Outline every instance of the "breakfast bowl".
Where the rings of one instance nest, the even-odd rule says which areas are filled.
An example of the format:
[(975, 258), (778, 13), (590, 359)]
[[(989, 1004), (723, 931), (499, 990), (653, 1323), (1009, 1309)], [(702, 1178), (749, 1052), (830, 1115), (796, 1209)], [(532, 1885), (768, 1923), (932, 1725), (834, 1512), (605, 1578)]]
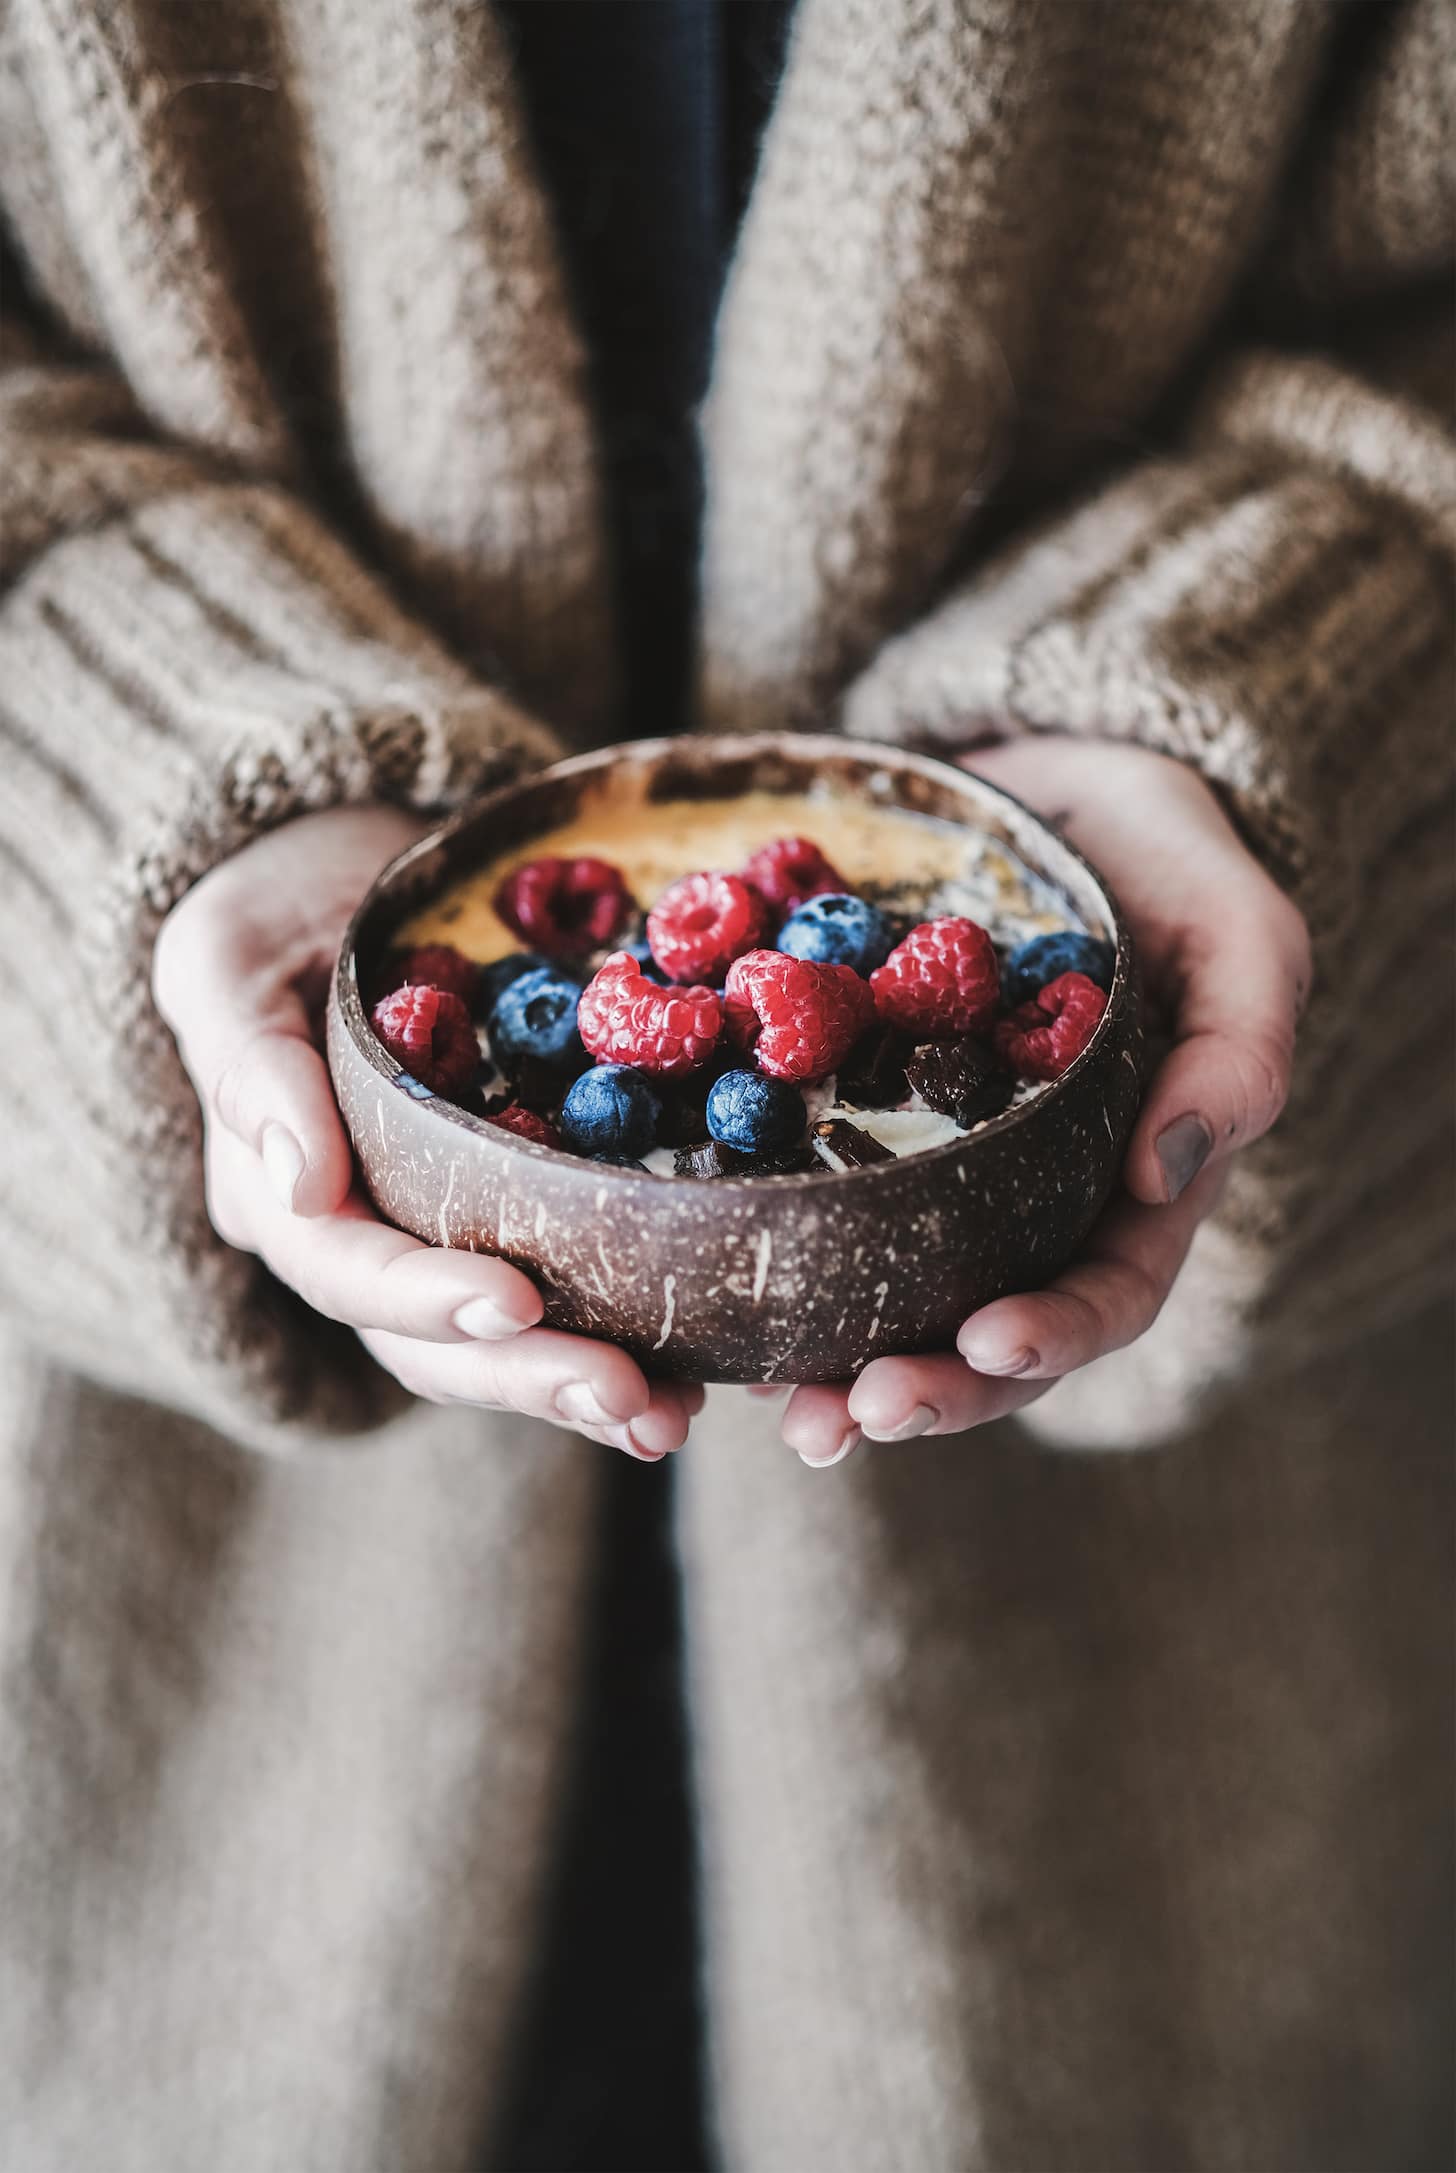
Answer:
[[(365, 1188), (384, 1219), (428, 1242), (507, 1257), (541, 1287), (547, 1324), (621, 1344), (654, 1373), (703, 1382), (814, 1382), (851, 1378), (875, 1357), (950, 1347), (965, 1316), (999, 1296), (1041, 1285), (1075, 1255), (1115, 1185), (1141, 1091), (1141, 1023), (1135, 959), (1113, 896), (1090, 865), (1019, 801), (971, 774), (926, 756), (828, 737), (772, 734), (632, 742), (568, 760), (484, 797), (383, 869), (345, 931), (326, 1019), (331, 1075)], [(401, 945), (448, 934), (485, 962), (514, 942), (492, 905), (500, 878), (536, 850), (611, 851), (634, 867), (642, 905), (685, 870), (720, 865), (728, 836), (762, 845), (776, 827), (804, 831), (810, 821), (847, 869), (891, 847), (900, 866), (949, 865), (954, 854), (1000, 882), (1009, 868), (1058, 922), (1100, 939), (1109, 961), (1105, 1007), (1085, 1046), (1056, 1077), (943, 1143), (854, 1166), (699, 1181), (537, 1144), (434, 1092), (402, 1068), (371, 1026), (371, 1006)]]

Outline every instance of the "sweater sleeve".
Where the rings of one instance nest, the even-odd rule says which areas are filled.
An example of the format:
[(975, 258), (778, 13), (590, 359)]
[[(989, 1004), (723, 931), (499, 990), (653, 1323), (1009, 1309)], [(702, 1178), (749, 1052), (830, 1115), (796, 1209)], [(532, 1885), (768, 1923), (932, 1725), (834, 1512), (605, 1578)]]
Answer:
[(1273, 1134), (1239, 1158), (1219, 1216), (1205, 1226), (1162, 1318), (1143, 1342), (1061, 1385), (1033, 1415), (1041, 1431), (1071, 1444), (1113, 1446), (1167, 1434), (1223, 1379), (1295, 1360), (1429, 1298), (1449, 1281), (1453, 574), (1456, 551), (1456, 443), (1410, 386), (1435, 382), (1428, 367), (1376, 383), (1322, 361), (1262, 350), (1231, 361), (1211, 384), (1178, 455), (1142, 464), (981, 568), (926, 620), (887, 647), (846, 696), (850, 733), (956, 748), (980, 736), (1074, 734), (1132, 741), (1192, 763), (1218, 792), (1250, 846), (1304, 910), (1315, 942), (1316, 978), (1288, 1109)]
[(54, 366), (12, 329), (0, 378), (0, 472), (7, 477), (0, 592), (0, 878), (10, 983), (0, 1054), (7, 1116), (0, 1134), (0, 1293), (10, 1314), (56, 1355), (129, 1391), (180, 1406), (265, 1446), (368, 1425), (394, 1408), (394, 1391), (349, 1334), (307, 1312), (254, 1261), (223, 1247), (206, 1220), (198, 1107), (150, 995), (150, 954), (163, 917), (198, 877), (254, 837), (300, 812), (383, 799), (419, 811), (443, 810), (556, 752), (551, 736), (500, 694), (470, 679), (285, 489), (231, 479), (200, 456), (150, 441), (121, 381), (104, 368)]

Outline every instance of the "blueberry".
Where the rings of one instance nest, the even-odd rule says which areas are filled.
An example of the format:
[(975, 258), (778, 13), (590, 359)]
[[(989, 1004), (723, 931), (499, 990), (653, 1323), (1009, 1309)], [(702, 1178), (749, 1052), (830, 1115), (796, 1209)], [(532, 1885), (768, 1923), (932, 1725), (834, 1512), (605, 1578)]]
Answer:
[(596, 1066), (582, 1073), (570, 1087), (560, 1111), (560, 1129), (568, 1142), (579, 1154), (615, 1161), (636, 1161), (654, 1145), (660, 1109), (658, 1095), (644, 1074), (624, 1065), (609, 1063)]
[(707, 1099), (706, 1116), (710, 1136), (721, 1143), (745, 1153), (791, 1145), (802, 1137), (807, 1116), (802, 1095), (795, 1085), (748, 1071), (726, 1071), (714, 1084)]
[(1079, 931), (1067, 930), (1034, 937), (1013, 951), (1002, 972), (1002, 1002), (1013, 1008), (1033, 999), (1040, 990), (1065, 972), (1080, 972), (1105, 991), (1111, 988), (1115, 963), (1115, 949), (1110, 943)]
[(484, 967), (481, 972), (479, 1002), (482, 1013), (488, 1018), (508, 986), (529, 972), (547, 969), (551, 963), (542, 954), (528, 951), (516, 951)]
[(848, 965), (863, 975), (882, 964), (893, 946), (893, 930), (885, 914), (864, 899), (846, 894), (828, 893), (811, 898), (786, 919), (777, 937), (777, 949), (794, 957), (819, 963)]
[(491, 1011), (488, 1029), (492, 1052), (504, 1069), (526, 1055), (560, 1067), (586, 1061), (577, 1031), (577, 1006), (582, 993), (581, 984), (548, 967), (528, 971), (509, 984)]

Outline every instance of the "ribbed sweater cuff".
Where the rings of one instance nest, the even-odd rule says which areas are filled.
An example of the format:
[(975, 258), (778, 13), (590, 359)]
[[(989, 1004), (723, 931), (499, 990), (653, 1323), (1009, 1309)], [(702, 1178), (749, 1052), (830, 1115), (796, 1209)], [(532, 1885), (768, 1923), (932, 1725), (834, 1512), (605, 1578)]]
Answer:
[[(846, 698), (845, 728), (857, 735), (962, 747), (981, 735), (1071, 734), (1133, 741), (1195, 765), (1219, 793), (1251, 846), (1304, 909), (1314, 941), (1317, 971), (1288, 1110), (1272, 1136), (1239, 1158), (1217, 1223), (1200, 1240), (1175, 1300), (1151, 1336), (1119, 1360), (1057, 1392), (1041, 1417), (1070, 1439), (1154, 1437), (1183, 1423), (1194, 1396), (1255, 1360), (1291, 1359), (1431, 1294), (1450, 1274), (1447, 1191), (1439, 1176), (1449, 1134), (1452, 763), (1453, 554), (1456, 452), (1431, 421), (1324, 366), (1256, 356), (1225, 374), (1200, 415), (1187, 457), (1148, 464), (983, 572), (920, 626), (890, 646)], [(1322, 1264), (1337, 1263), (1338, 1304)]]
[(557, 751), (552, 737), (503, 697), (476, 684), (293, 501), (268, 489), (208, 486), (162, 498), (45, 553), (0, 609), (0, 875), (19, 991), (3, 1053), (10, 1113), (0, 1157), (5, 1233), (0, 1266), (7, 1302), (70, 1362), (271, 1443), (320, 1426), (347, 1431), (389, 1410), (391, 1395), (350, 1336), (301, 1311), (255, 1263), (221, 1246), (205, 1218), (197, 1105), (150, 997), (151, 954), (161, 920), (196, 879), (257, 835), (301, 812), (380, 799), (420, 810), (444, 809)]

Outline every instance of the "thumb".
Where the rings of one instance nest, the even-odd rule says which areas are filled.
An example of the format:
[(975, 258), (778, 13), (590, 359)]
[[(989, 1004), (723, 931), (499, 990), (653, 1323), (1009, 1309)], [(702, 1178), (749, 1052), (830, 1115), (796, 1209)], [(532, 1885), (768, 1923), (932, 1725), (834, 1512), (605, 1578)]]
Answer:
[(206, 1116), (258, 1153), (274, 1195), (292, 1212), (309, 1217), (338, 1211), (352, 1183), (352, 1155), (302, 996), (286, 980), (244, 969), (227, 932), (198, 925), (188, 931), (184, 972), (174, 955), (155, 976), (156, 1001), (171, 1029)]
[(1310, 971), (1308, 942), (1301, 919), (1271, 887), (1249, 910), (1229, 910), (1221, 926), (1186, 948), (1178, 989), (1175, 1044), (1151, 1082), (1129, 1149), (1125, 1174), (1133, 1196), (1150, 1205), (1176, 1199), (1205, 1162), (1217, 1162), (1265, 1133), (1279, 1117), (1289, 1090), (1298, 1014)]
[(198, 1086), (206, 1107), (219, 1123), (259, 1154), (271, 1187), (282, 1204), (298, 1215), (313, 1216), (337, 1212), (347, 1196), (352, 1178), (352, 1160), (325, 1063), (312, 1040), (302, 1006), (296, 999), (212, 1069), (208, 1086)]

